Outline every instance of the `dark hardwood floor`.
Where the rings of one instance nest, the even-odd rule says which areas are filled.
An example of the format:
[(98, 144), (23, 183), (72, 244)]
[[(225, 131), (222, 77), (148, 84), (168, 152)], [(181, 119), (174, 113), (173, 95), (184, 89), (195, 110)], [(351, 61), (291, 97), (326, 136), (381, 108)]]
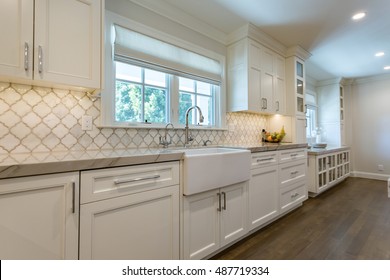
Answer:
[(349, 178), (336, 186), (314, 198), (309, 198), (304, 205), (215, 256), (211, 259), (260, 259), (264, 260), (269, 259), (280, 260), (293, 259), (308, 260), (313, 259), (322, 260), (363, 259), (378, 260), (382, 259), (390, 260), (390, 200), (387, 195), (387, 182), (375, 180), (356, 178)]

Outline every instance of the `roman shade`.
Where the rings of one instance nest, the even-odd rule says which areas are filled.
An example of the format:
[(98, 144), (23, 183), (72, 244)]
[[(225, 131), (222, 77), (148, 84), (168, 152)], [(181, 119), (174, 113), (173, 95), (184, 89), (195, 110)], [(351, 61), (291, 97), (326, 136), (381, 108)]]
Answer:
[(203, 80), (204, 79), (217, 83), (221, 82), (222, 67), (220, 62), (214, 59), (166, 42), (153, 38), (118, 25), (114, 25), (115, 32), (114, 51), (114, 59), (118, 61), (137, 64), (141, 66), (151, 65), (160, 69), (163, 68), (165, 72), (175, 75), (197, 77)]

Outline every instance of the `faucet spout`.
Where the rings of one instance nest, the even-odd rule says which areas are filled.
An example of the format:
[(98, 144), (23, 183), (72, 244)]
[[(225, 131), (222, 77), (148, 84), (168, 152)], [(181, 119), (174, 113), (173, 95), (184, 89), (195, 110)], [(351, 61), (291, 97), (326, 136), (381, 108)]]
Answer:
[(189, 119), (189, 114), (191, 110), (196, 109), (199, 111), (199, 122), (202, 123), (203, 123), (204, 119), (204, 117), (200, 108), (200, 107), (195, 105), (187, 109), (187, 110), (185, 114), (185, 148), (189, 143), (189, 142), (193, 140), (191, 136), (189, 134), (189, 123), (188, 125)]

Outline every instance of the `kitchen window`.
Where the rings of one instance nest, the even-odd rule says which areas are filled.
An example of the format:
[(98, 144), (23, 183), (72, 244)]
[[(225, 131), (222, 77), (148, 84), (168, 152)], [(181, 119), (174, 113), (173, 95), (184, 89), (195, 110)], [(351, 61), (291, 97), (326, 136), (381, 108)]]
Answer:
[(169, 101), (168, 75), (162, 72), (157, 71), (144, 68), (119, 62), (116, 62), (115, 103), (115, 122), (123, 123), (128, 122), (163, 123), (168, 123), (168, 118)]
[(306, 130), (306, 137), (309, 144), (315, 142), (316, 136), (318, 131), (317, 122), (317, 110), (316, 93), (314, 92), (307, 92), (305, 96), (306, 102), (306, 119), (307, 123)]
[(186, 110), (192, 106), (200, 106), (205, 119), (201, 124), (196, 110), (191, 111), (189, 117), (189, 124), (195, 126), (202, 125), (198, 128), (224, 128), (225, 103), (224, 80), (224, 70), (225, 58), (220, 55), (187, 43), (150, 29), (144, 30), (131, 20), (120, 17), (108, 11), (106, 17), (106, 40), (105, 44), (106, 54), (105, 90), (102, 94), (102, 126), (119, 127), (133, 126), (138, 127), (163, 127), (170, 122), (177, 128), (184, 127)]

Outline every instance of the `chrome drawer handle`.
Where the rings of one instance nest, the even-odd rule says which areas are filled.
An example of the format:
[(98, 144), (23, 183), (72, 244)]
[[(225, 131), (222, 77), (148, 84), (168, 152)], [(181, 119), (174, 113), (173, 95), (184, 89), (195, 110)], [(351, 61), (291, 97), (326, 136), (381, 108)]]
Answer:
[(24, 67), (25, 71), (28, 71), (29, 67), (29, 46), (27, 42), (25, 42), (24, 49)]
[(273, 158), (267, 158), (263, 159), (257, 159), (257, 162), (261, 162), (273, 160)]
[(298, 154), (292, 154), (289, 156), (294, 157), (298, 156)]
[(291, 198), (294, 198), (298, 196), (299, 194), (300, 193), (295, 193), (291, 195)]
[(38, 49), (38, 72), (41, 73), (43, 72), (43, 53), (42, 46), (39, 46)]
[(291, 175), (295, 175), (299, 173), (299, 171), (294, 171), (290, 172)]
[(72, 182), (72, 213), (75, 213), (75, 206), (76, 208), (75, 200), (76, 184), (75, 182)]
[(154, 175), (152, 176), (142, 177), (131, 179), (126, 179), (122, 180), (118, 179), (114, 180), (114, 184), (116, 185), (120, 185), (121, 184), (135, 182), (147, 180), (156, 179), (162, 177), (159, 175)]

